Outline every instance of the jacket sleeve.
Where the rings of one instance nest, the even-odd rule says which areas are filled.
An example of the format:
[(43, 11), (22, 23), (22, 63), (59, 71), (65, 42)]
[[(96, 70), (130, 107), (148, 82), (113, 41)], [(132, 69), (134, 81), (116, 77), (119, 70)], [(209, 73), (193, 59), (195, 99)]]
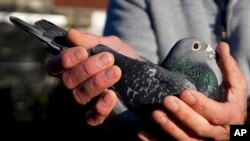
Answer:
[(150, 17), (147, 11), (147, 5), (145, 1), (143, 0), (110, 0), (109, 5), (107, 11), (107, 17), (105, 26), (104, 31), (104, 36), (113, 35), (117, 36), (123, 40), (125, 42), (133, 47), (134, 47), (137, 52), (142, 58), (146, 60), (154, 63), (158, 63), (157, 48), (157, 42), (155, 36), (154, 30), (153, 30)]

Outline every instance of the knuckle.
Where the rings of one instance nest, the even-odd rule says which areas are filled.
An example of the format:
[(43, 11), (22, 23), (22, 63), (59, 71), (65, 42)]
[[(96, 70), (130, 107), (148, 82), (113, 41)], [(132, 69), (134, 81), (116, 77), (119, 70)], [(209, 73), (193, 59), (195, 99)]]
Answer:
[(69, 56), (66, 52), (62, 52), (62, 54), (60, 56), (60, 60), (63, 68), (67, 69), (71, 67), (71, 63), (69, 57)]
[(181, 113), (179, 113), (180, 117), (179, 118), (181, 122), (189, 121), (192, 120), (190, 116), (188, 115), (190, 114), (181, 110), (177, 111)]
[(215, 124), (213, 125), (218, 125), (222, 124), (227, 123), (231, 120), (230, 117), (231, 117), (230, 114), (231, 116), (231, 111), (227, 110), (226, 110), (222, 107), (218, 107), (218, 111), (216, 113), (215, 112), (213, 117), (209, 119), (210, 123)]
[(199, 136), (202, 137), (204, 137), (209, 133), (211, 132), (209, 126), (199, 126), (195, 129), (195, 133)]
[(89, 101), (89, 99), (83, 95), (86, 95), (86, 91), (84, 87), (82, 86), (77, 88), (76, 88), (72, 90), (72, 93), (76, 102), (79, 104), (86, 105)]
[(95, 126), (100, 125), (104, 122), (105, 118), (104, 118), (100, 116), (99, 116), (98, 112), (97, 114), (95, 109), (91, 109), (93, 110), (88, 111), (85, 116), (86, 118), (87, 123), (92, 126)]
[(98, 106), (98, 104), (95, 108), (96, 113), (97, 113), (100, 118), (101, 119), (107, 118), (106, 117), (110, 114), (108, 113), (107, 112), (107, 111), (103, 109), (103, 106)]
[(92, 65), (89, 61), (85, 61), (80, 67), (80, 71), (84, 73), (83, 74), (87, 77), (91, 77), (93, 75), (91, 71), (92, 69), (91, 70), (92, 66)]
[(69, 71), (62, 74), (62, 79), (64, 86), (68, 89), (73, 89), (73, 85), (74, 87), (73, 83), (72, 76), (71, 78), (69, 74), (70, 72)]
[(213, 118), (209, 121), (212, 123), (216, 125), (221, 123), (221, 120), (222, 122), (224, 118), (221, 116), (216, 116), (216, 118)]
[(195, 105), (195, 108), (196, 110), (201, 112), (206, 111), (206, 107), (205, 103), (197, 103), (197, 105)]
[(99, 79), (100, 76), (96, 75), (98, 76), (92, 77), (92, 79), (90, 79), (90, 87), (96, 90), (97, 91), (102, 91), (104, 89), (104, 85), (107, 83), (102, 81), (105, 79)]
[(108, 37), (111, 39), (109, 40), (112, 40), (114, 42), (121, 42), (120, 38), (116, 36), (112, 35)]
[(176, 130), (176, 126), (174, 126), (171, 124), (165, 124), (164, 126), (166, 127), (164, 128), (166, 133), (175, 132)]
[(214, 139), (214, 140), (218, 141), (225, 140), (229, 140), (230, 138), (230, 130), (229, 132), (230, 128), (229, 130), (230, 126), (224, 126), (224, 130), (220, 130), (219, 133), (220, 131), (219, 136), (215, 136)]

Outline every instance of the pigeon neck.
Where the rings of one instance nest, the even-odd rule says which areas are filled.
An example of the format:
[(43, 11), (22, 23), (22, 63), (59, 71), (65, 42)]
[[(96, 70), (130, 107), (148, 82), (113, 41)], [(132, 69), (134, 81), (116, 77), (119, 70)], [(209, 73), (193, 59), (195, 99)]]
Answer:
[(173, 72), (177, 73), (177, 74), (186, 76), (195, 82), (195, 84), (198, 90), (208, 96), (212, 96), (213, 94), (217, 92), (218, 84), (216, 76), (212, 69), (207, 65), (205, 64), (194, 64), (191, 62), (185, 59), (180, 59), (174, 58), (176, 59), (169, 59), (167, 63), (166, 61), (164, 64), (165, 65), (164, 67), (170, 71)]

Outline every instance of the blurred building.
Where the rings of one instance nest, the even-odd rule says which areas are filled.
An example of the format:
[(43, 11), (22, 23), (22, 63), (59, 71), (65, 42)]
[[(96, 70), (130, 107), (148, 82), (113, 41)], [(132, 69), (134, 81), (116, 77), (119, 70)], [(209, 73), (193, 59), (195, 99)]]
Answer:
[(76, 28), (82, 31), (99, 35), (101, 35), (104, 25), (108, 0), (0, 0), (0, 84), (0, 128), (6, 129), (6, 127), (44, 126), (51, 124), (55, 126), (77, 126), (85, 125), (83, 118), (85, 117), (82, 112), (83, 108), (79, 105), (73, 102), (71, 95), (61, 86), (59, 79), (48, 76), (46, 69), (46, 63), (51, 56), (43, 50), (45, 44), (36, 38), (12, 25), (9, 21), (8, 16), (13, 15), (18, 17), (32, 24), (37, 20), (43, 18), (59, 25), (66, 29), (71, 28)]
[(33, 23), (35, 21), (40, 18), (44, 18), (62, 26), (66, 26), (70, 28), (78, 28), (86, 32), (89, 32), (95, 34), (102, 34), (102, 30), (104, 23), (106, 15), (106, 8), (109, 0), (0, 0), (0, 21), (8, 22), (7, 17), (9, 14), (19, 16), (20, 18), (24, 18), (27, 22)]

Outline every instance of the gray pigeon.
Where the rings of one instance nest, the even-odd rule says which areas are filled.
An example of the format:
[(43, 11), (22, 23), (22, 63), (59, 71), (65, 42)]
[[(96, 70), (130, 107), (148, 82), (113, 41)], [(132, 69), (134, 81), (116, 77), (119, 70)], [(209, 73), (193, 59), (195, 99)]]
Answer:
[(197, 90), (203, 93), (209, 97), (213, 99), (218, 101), (220, 100), (220, 96), (218, 92), (218, 83), (217, 78), (213, 70), (209, 64), (213, 63), (216, 65), (215, 55), (215, 51), (203, 41), (199, 39), (193, 38), (186, 38), (182, 39), (175, 44), (172, 49), (163, 62), (160, 66), (149, 62), (140, 61), (132, 59), (120, 54), (113, 50), (103, 45), (99, 45), (94, 48), (90, 49), (90, 56), (102, 52), (109, 52), (113, 54), (115, 58), (115, 64), (121, 68), (122, 72), (122, 76), (120, 80), (114, 85), (114, 88), (117, 93), (124, 101), (132, 106), (160, 103), (163, 97), (170, 95), (177, 95), (181, 92), (186, 89), (192, 89)]
[(162, 138), (169, 138), (164, 136), (164, 134), (158, 134), (161, 132), (149, 119), (144, 117), (150, 117), (150, 113), (156, 108), (161, 108), (160, 104), (163, 98), (169, 95), (173, 95), (178, 96), (184, 89), (193, 89), (201, 92), (210, 98), (220, 102), (224, 96), (219, 94), (219, 86), (221, 82), (221, 74), (215, 74), (215, 72), (220, 73), (215, 59), (216, 54), (213, 48), (212, 48), (200, 39), (194, 38), (185, 38), (178, 41), (172, 48), (160, 66), (149, 62), (140, 61), (126, 57), (107, 47), (102, 45), (99, 45), (89, 51), (91, 55), (103, 52), (109, 52), (113, 54), (115, 58), (115, 64), (121, 68), (122, 72), (122, 77), (112, 88), (117, 92), (119, 99), (109, 118), (105, 121), (110, 124), (107, 126), (113, 128), (111, 130), (119, 131), (126, 134), (133, 131), (135, 133), (141, 130), (149, 130)]
[[(219, 92), (220, 78), (222, 76), (217, 74), (219, 71), (215, 58), (215, 51), (202, 40), (195, 38), (186, 38), (178, 41), (173, 47), (161, 65), (159, 65), (148, 62), (136, 60), (120, 54), (108, 47), (103, 45), (99, 45), (89, 50), (89, 55), (94, 55), (103, 52), (109, 52), (113, 54), (115, 59), (115, 64), (121, 68), (122, 72), (122, 77), (115, 85), (111, 87), (117, 94), (118, 96), (117, 104), (107, 119), (104, 124), (107, 128), (125, 138), (130, 140), (133, 138), (137, 131), (144, 130), (148, 130), (160, 136), (166, 136), (163, 134), (159, 134), (160, 131), (150, 119), (150, 113), (156, 108), (161, 108), (161, 102), (164, 97), (171, 95), (178, 96), (184, 89), (193, 89), (201, 92), (210, 98), (220, 102), (223, 97)], [(43, 20), (37, 21), (34, 26), (29, 25), (15, 17), (10, 17), (10, 19), (14, 24), (37, 37), (49, 45), (46, 49), (49, 53), (56, 54), (71, 46), (65, 39), (66, 31), (50, 22)]]

